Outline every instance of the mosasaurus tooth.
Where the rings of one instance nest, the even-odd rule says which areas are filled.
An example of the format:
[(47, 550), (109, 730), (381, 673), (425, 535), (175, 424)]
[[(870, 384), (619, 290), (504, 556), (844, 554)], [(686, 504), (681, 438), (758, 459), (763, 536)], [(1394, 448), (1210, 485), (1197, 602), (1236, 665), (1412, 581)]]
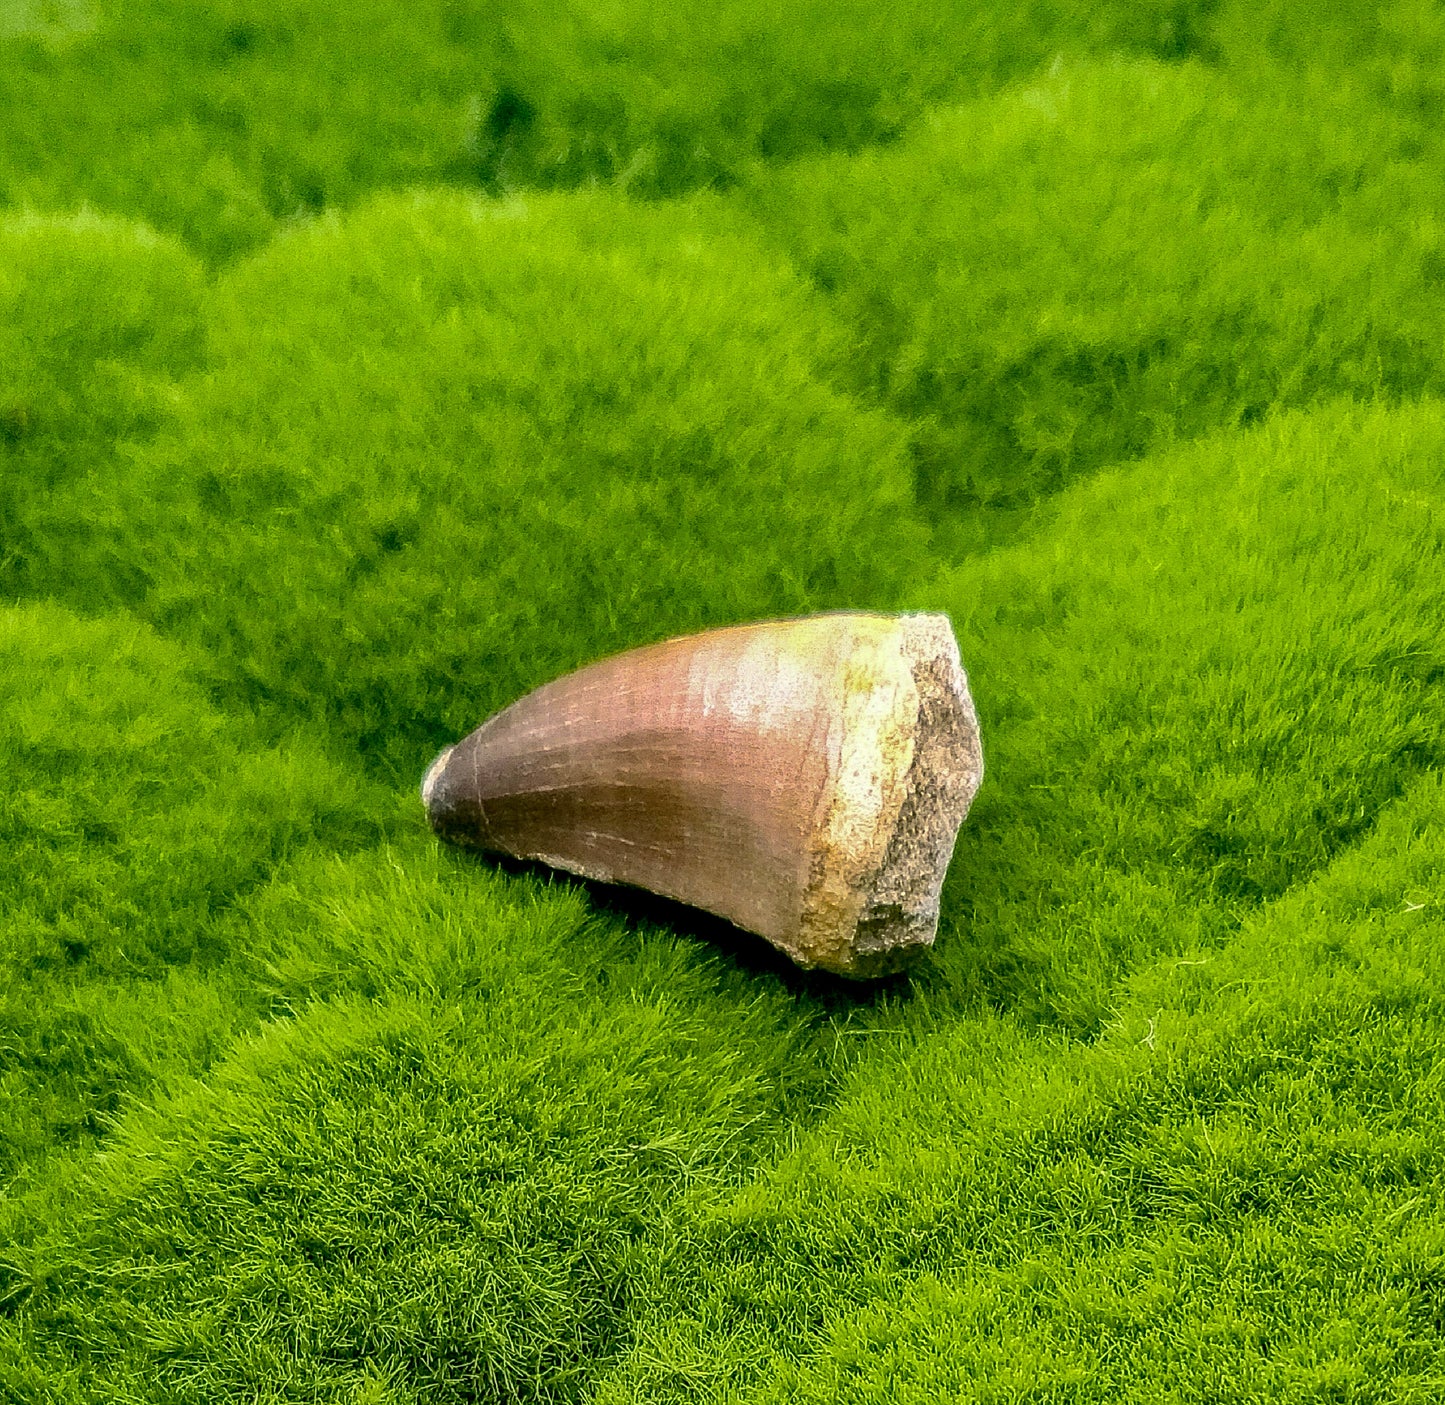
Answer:
[(720, 629), (633, 650), (585, 667), (528, 693), (441, 754), (426, 773), (421, 792), (434, 830), (453, 842), (543, 863), (595, 880), (637, 886), (721, 916), (771, 942), (799, 965), (861, 978), (895, 971), (935, 939), (940, 891), (958, 831), (984, 770), (977, 719), (947, 616), (840, 613)]

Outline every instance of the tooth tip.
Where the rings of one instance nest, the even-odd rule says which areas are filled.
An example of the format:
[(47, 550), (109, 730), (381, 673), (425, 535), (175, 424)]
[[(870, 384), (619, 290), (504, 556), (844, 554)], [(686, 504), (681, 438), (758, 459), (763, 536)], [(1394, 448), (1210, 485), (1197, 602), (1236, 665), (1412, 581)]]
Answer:
[(438, 779), (455, 747), (447, 746), (432, 762), (422, 780), (420, 791), (423, 804), (431, 811), (434, 793)]

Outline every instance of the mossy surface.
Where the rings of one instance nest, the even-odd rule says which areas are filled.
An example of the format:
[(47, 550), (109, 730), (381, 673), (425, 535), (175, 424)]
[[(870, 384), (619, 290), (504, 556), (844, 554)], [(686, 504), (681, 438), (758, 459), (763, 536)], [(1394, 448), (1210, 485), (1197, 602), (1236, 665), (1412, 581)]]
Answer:
[(7, 781), (0, 817), (6, 883), (0, 893), (0, 982), (7, 1039), (0, 1068), (0, 1150), (7, 1179), (55, 1148), (94, 1142), (127, 1094), (140, 1091), (172, 1068), (197, 1072), (256, 1011), (233, 985), (237, 903), (295, 856), (316, 847), (343, 852), (377, 842), (396, 807), (392, 799), (311, 744), (268, 747), (210, 704), (183, 652), (130, 617), (83, 619), (51, 603), (0, 610), (0, 752)]
[(853, 405), (813, 369), (842, 338), (824, 306), (776, 253), (727, 227), (735, 221), (709, 206), (637, 207), (604, 193), (494, 201), (446, 193), (389, 197), (355, 214), (295, 231), (216, 281), (205, 303), (207, 365), (173, 384), (171, 416), (115, 466), (106, 460), (54, 487), (37, 479), (17, 489), (17, 541), (31, 546), (11, 567), (19, 588), (133, 609), (214, 660), (223, 697), (291, 720), (317, 721), (408, 782), (439, 748), (527, 687), (603, 652), (755, 614), (894, 603), (925, 561), (926, 532), (913, 512), (903, 432), (888, 416)]
[[(678, 1401), (1432, 1402), (1445, 1396), (1444, 933), (1445, 430), (1437, 7), (1193, 4), (680, 8), (655, 21), (619, 5), (0, 3), (0, 1138), (0, 1401)], [(600, 655), (697, 628), (838, 607), (948, 611), (982, 719), (987, 777), (955, 850), (936, 948), (909, 976), (862, 987), (798, 973), (760, 944), (683, 908), (445, 850), (427, 831), (415, 788), (432, 754), (529, 688)]]
[(1245, 87), (1205, 66), (1118, 61), (1062, 64), (1003, 97), (937, 113), (897, 145), (858, 156), (800, 163), (759, 181), (750, 203), (855, 328), (851, 383), (910, 419), (920, 494), (964, 519), (985, 518), (963, 541), (992, 540), (1000, 512), (1023, 510), (1078, 476), (1217, 427), (1256, 423), (1273, 410), (1344, 393), (1370, 399), (1441, 390), (1439, 230), (1434, 220), (1399, 219), (1402, 208), (1430, 209), (1442, 194), (1433, 165), (1399, 161), (1408, 128), (1392, 111), (1308, 100), (1297, 78), (1279, 76), (1271, 87)]
[(212, 259), (225, 259), (262, 243), (289, 219), (353, 201), (376, 187), (442, 181), (484, 190), (613, 182), (644, 198), (737, 184), (750, 167), (821, 149), (852, 149), (892, 139), (930, 103), (994, 90), (1059, 53), (1126, 50), (1178, 59), (1211, 46), (1202, 21), (1212, 4), (1172, 0), (1020, 6), (835, 3), (801, 0), (782, 8), (744, 0), (681, 3), (647, 14), (615, 1), (429, 0), (402, 7), (376, 0), (340, 7), (318, 1), (234, 0), (198, 8), (178, 0), (7, 0), (0, 15), (0, 201), (66, 210), (84, 202), (146, 219)]

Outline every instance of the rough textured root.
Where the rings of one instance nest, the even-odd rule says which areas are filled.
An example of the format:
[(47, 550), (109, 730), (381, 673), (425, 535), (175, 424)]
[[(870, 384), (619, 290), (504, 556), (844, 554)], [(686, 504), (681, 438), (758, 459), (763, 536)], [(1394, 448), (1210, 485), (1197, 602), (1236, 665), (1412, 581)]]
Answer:
[(896, 971), (933, 943), (937, 928), (941, 890), (960, 824), (982, 779), (983, 762), (978, 723), (956, 642), (945, 615), (905, 616), (903, 646), (919, 699), (911, 763), (906, 777), (904, 800), (881, 867), (870, 881), (852, 943), (854, 974), (873, 976)]

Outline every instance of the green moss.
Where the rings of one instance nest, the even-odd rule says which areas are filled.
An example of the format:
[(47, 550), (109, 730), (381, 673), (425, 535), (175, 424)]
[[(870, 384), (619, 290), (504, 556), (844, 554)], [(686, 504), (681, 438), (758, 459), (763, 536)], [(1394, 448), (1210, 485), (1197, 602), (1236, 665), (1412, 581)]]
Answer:
[(171, 413), (176, 398), (174, 378), (197, 365), (202, 354), (201, 277), (192, 257), (143, 226), (87, 212), (67, 218), (29, 214), (0, 214), (0, 578), (13, 594), (23, 592), (36, 552), (72, 551), (88, 532), (86, 521), (48, 519), (49, 503), (91, 471), (103, 480), (118, 474), (117, 449), (123, 438), (144, 438)]
[(812, 1084), (806, 1033), (789, 1030), (787, 998), (765, 995), (671, 936), (592, 919), (574, 891), (506, 880), (413, 844), (296, 874), (251, 904), (252, 960), (273, 995), (301, 1012), (238, 1044), (207, 1078), (127, 1122), (106, 1159), (85, 1171), (59, 1234), (31, 1242), (16, 1264), (18, 1313), (42, 1362), (81, 1361), (85, 1387), (117, 1400), (214, 1399), (347, 1392), (374, 1372), (400, 1390), (438, 1398), (573, 1399), (626, 1342), (632, 1279), (678, 1211), (681, 1195), (736, 1185), (741, 1168), (776, 1136), (779, 1116)]
[(0, 5), (0, 39), (28, 38), (54, 46), (64, 45), (93, 30), (96, 17), (90, 0), (4, 0)]
[(87, 212), (68, 218), (19, 213), (0, 218), (0, 361), (8, 440), (13, 444), (34, 433), (67, 442), (86, 435), (124, 431), (144, 422), (149, 377), (170, 377), (196, 363), (200, 350), (200, 279), (194, 261), (174, 244), (131, 222)]
[(52, 554), (28, 565), (30, 587), (126, 605), (204, 650), (227, 699), (322, 723), (410, 783), (435, 751), (525, 688), (607, 650), (740, 618), (894, 599), (921, 558), (923, 533), (911, 515), (901, 433), (887, 417), (859, 410), (820, 383), (809, 367), (838, 336), (815, 300), (782, 265), (701, 206), (660, 212), (596, 194), (497, 204), (438, 194), (385, 200), (349, 218), (300, 229), (222, 279), (207, 303), (212, 370), (189, 384), (170, 432), (129, 453), (123, 473), (78, 481), (71, 496), (36, 502)]
[(1441, 61), (1445, 54), (1445, 14), (1429, 0), (1387, 0), (1383, 3), (1353, 0), (1323, 9), (1295, 0), (1273, 0), (1249, 4), (1226, 0), (1218, 8), (1208, 31), (1219, 55), (1234, 71), (1256, 78), (1284, 71), (1309, 79), (1311, 106), (1343, 101), (1388, 109), (1407, 123), (1409, 147), (1436, 149), (1445, 97)]
[(596, 1400), (845, 1400), (1048, 1397), (1083, 1402), (1172, 1398), (1187, 1401), (1343, 1398), (1429, 1401), (1442, 1378), (1438, 1307), (1442, 1240), (1439, 1072), (1441, 881), (1445, 874), (1445, 791), (1438, 773), (1420, 778), (1386, 810), (1374, 835), (1298, 891), (1251, 919), (1231, 946), (1148, 968), (1120, 992), (1109, 1030), (1089, 1046), (1026, 1036), (1010, 1018), (984, 1014), (876, 1048), (831, 1116), (751, 1186), (697, 1221), (627, 1362), (603, 1383)]
[(750, 163), (891, 139), (931, 101), (990, 90), (1066, 50), (1094, 51), (1120, 46), (1174, 58), (1203, 50), (1210, 4), (1162, 0), (1106, 5), (878, 5), (797, 0), (786, 6), (686, 3), (648, 14), (605, 0), (556, 5), (440, 0), (402, 7), (373, 0), (344, 7), (237, 0), (201, 7), (167, 0), (97, 5), (98, 23), (77, 11), (82, 32), (57, 45), (72, 8), (24, 3), (9, 21), (0, 9), (0, 199), (62, 209), (84, 202), (142, 217), (217, 260), (257, 246), (288, 218), (353, 201), (376, 188), (442, 178), (490, 189), (609, 180), (652, 196), (735, 182)]
[[(260, 4), (0, 4), (0, 1115), (0, 1398), (8, 1401), (669, 1400), (1433, 1401), (1445, 1393), (1440, 1085), (1445, 635), (1438, 6), (1214, 3), (693, 7)], [(935, 953), (910, 977), (862, 989), (812, 976), (685, 909), (447, 850), (427, 835), (415, 784), (432, 751), (535, 684), (604, 653), (696, 627), (839, 605), (949, 610), (981, 711), (988, 775), (956, 850)]]
[(137, 622), (124, 619), (84, 620), (52, 605), (0, 609), (0, 766), (7, 780), (0, 802), (0, 847), (6, 877), (0, 895), (0, 1168), (9, 1178), (29, 1158), (95, 1138), (126, 1094), (147, 1086), (166, 1067), (202, 1067), (248, 1015), (229, 973), (235, 901), (312, 844), (343, 851), (374, 840), (389, 806), (312, 745), (259, 749), (246, 729), (210, 706), (185, 656)]
[[(1433, 403), (1411, 410), (1301, 414), (1096, 479), (1060, 499), (1051, 525), (1031, 541), (947, 574), (933, 598), (952, 605), (983, 710), (991, 773), (958, 852), (936, 964), (870, 1007), (802, 986), (794, 996), (685, 936), (590, 918), (577, 890), (543, 889), (407, 844), (344, 862), (313, 858), (244, 899), (244, 974), (254, 998), (297, 1015), (229, 1054), (225, 1070), (125, 1124), (119, 1153), (77, 1176), (72, 1203), (18, 1253), (13, 1361), (134, 1399), (362, 1390), (361, 1357), (397, 1391), (623, 1399), (869, 1393), (893, 1372), (923, 1397), (976, 1369), (1001, 1384), (1030, 1380), (1142, 1398), (1182, 1360), (1195, 1362), (1199, 1389), (1267, 1393), (1368, 1370), (1395, 1384), (1431, 1368), (1417, 1248), (1403, 1249), (1380, 1291), (1361, 1282), (1375, 1229), (1410, 1211), (1431, 1179), (1434, 893), (1440, 850), (1441, 499), (1436, 474), (1445, 414)], [(1303, 1288), (1273, 1308), (1269, 1287), (1280, 1264)]]
[(988, 543), (1001, 528), (1000, 512), (1021, 509), (1074, 477), (1212, 428), (1257, 421), (1273, 409), (1336, 394), (1406, 396), (1442, 387), (1438, 229), (1424, 214), (1440, 197), (1434, 170), (1391, 160), (1392, 122), (1367, 110), (1300, 106), (1301, 90), (1283, 80), (1248, 91), (1200, 67), (1138, 64), (1062, 65), (1036, 84), (936, 117), (894, 149), (792, 167), (761, 185), (753, 204), (857, 330), (853, 383), (915, 420), (914, 451), (921, 491), (961, 519), (961, 540)]
[(1101, 476), (1063, 496), (1052, 523), (1031, 540), (948, 573), (933, 602), (951, 606), (982, 713), (988, 775), (955, 854), (937, 953), (903, 998), (846, 1023), (860, 1051), (834, 1108), (736, 1198), (702, 1204), (679, 1251), (656, 1266), (637, 1346), (599, 1393), (599, 1399), (945, 1396), (975, 1379), (996, 1390), (1052, 1387), (1083, 1400), (1147, 1399), (1187, 1360), (1200, 1398), (1287, 1398), (1317, 1378), (1389, 1381), (1379, 1399), (1440, 1367), (1417, 1256), (1440, 1232), (1436, 1221), (1375, 1282), (1370, 1264), (1383, 1225), (1439, 1179), (1433, 1094), (1442, 823), (1438, 691), (1445, 592), (1440, 406), (1298, 415)]
[(931, 599), (951, 611), (979, 702), (988, 774), (956, 852), (935, 976), (960, 995), (1063, 1019), (1083, 1031), (1107, 1020), (1117, 978), (1160, 953), (1218, 942), (1246, 911), (1282, 895), (1363, 836), (1415, 774), (1445, 761), (1438, 683), (1445, 674), (1445, 508), (1436, 469), (1445, 441), (1439, 403), (1394, 412), (1335, 409), (1282, 418), (1261, 430), (1229, 434), (1101, 476), (1060, 499), (1054, 520), (1032, 539), (951, 572)]

